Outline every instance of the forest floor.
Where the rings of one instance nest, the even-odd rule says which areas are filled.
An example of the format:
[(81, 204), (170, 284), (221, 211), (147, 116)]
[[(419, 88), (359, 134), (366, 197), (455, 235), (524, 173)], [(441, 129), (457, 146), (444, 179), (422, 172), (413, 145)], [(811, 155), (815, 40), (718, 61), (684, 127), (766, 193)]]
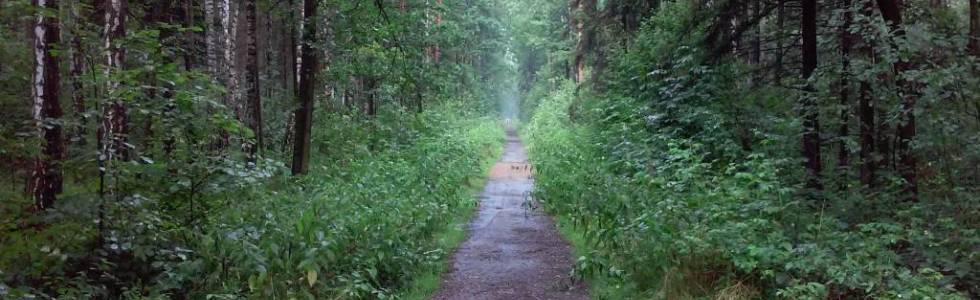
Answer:
[(530, 196), (533, 186), (533, 169), (529, 163), (523, 145), (514, 130), (509, 129), (503, 156), (491, 169), (489, 180), (481, 193), (477, 217), (471, 222), (467, 239), (452, 257), (450, 271), (443, 277), (441, 287), (434, 296), (434, 300), (455, 299), (505, 299), (509, 300), (526, 299), (589, 299), (584, 284), (572, 281), (569, 275), (572, 267), (571, 246), (561, 238), (551, 218), (537, 207)]

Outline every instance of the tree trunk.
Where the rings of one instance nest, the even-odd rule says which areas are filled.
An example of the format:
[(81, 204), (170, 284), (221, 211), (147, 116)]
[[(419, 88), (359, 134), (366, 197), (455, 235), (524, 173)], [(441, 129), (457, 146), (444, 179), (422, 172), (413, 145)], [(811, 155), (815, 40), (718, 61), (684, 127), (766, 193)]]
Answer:
[(216, 0), (204, 0), (205, 25), (206, 31), (205, 35), (207, 70), (212, 76), (218, 76), (220, 80), (219, 72), (220, 68), (218, 56), (218, 51), (221, 41), (219, 33), (219, 28), (221, 28), (220, 20), (216, 14)]
[(289, 29), (290, 33), (289, 46), (290, 60), (288, 66), (292, 88), (295, 97), (299, 97), (299, 68), (300, 70), (299, 54), (300, 46), (297, 41), (298, 32), (297, 31), (297, 22), (295, 14), (295, 5), (294, 0), (289, 0), (290, 12), (290, 24)]
[(249, 160), (255, 162), (257, 152), (262, 148), (263, 142), (261, 93), (260, 88), (258, 64), (258, 54), (256, 34), (257, 34), (257, 26), (256, 21), (257, 17), (256, 0), (245, 0), (245, 8), (247, 27), (247, 45), (246, 72), (245, 76), (246, 80), (247, 98), (245, 118), (245, 122), (255, 135), (255, 140), (246, 142), (246, 151), (249, 156)]
[[(752, 11), (755, 15), (756, 19), (761, 20), (755, 26), (755, 31), (752, 42), (752, 53), (750, 57), (750, 60), (753, 65), (758, 66), (761, 64), (762, 54), (762, 37), (763, 33), (762, 30), (764, 23), (761, 0), (752, 0)], [(761, 80), (761, 71), (755, 71), (752, 80), (753, 86), (758, 85)]]
[[(442, 13), (441, 11), (444, 0), (436, 0), (437, 10), (438, 10), (435, 15), (435, 21), (434, 23), (437, 28), (441, 24), (442, 20)], [(441, 57), (441, 51), (440, 46), (438, 42), (433, 45), (432, 52), (432, 61), (436, 64), (440, 63)]]
[(302, 59), (299, 77), (299, 99), (300, 105), (295, 114), (295, 136), (292, 166), (292, 175), (304, 174), (308, 171), (311, 138), (312, 116), (314, 108), (316, 53), (312, 47), (316, 41), (316, 0), (304, 0), (303, 17), (303, 31), (301, 55)]
[(122, 71), (125, 55), (125, 51), (118, 42), (125, 34), (125, 19), (127, 11), (127, 0), (109, 0), (105, 9), (106, 13), (104, 38), (106, 49), (106, 74), (109, 79), (108, 83), (107, 94), (110, 98), (103, 110), (103, 118), (100, 130), (103, 160), (128, 159), (129, 153), (127, 144), (128, 126), (128, 117), (126, 107), (122, 100), (117, 95), (120, 86), (120, 82), (112, 77)]
[(871, 87), (868, 82), (862, 81), (860, 86), (859, 105), (860, 131), (860, 148), (859, 152), (860, 160), (860, 179), (863, 185), (870, 187), (874, 186), (876, 168), (877, 162), (874, 156), (875, 150), (875, 110)]
[(577, 0), (572, 2), (577, 3), (576, 12), (572, 16), (574, 20), (576, 39), (576, 46), (574, 55), (573, 72), (575, 77), (576, 83), (581, 84), (585, 81), (586, 54), (591, 48), (593, 33), (592, 35), (591, 23), (594, 13), (596, 5), (595, 0)]
[[(860, 162), (859, 178), (863, 186), (870, 188), (875, 185), (876, 175), (878, 162), (876, 157), (876, 144), (875, 140), (876, 132), (876, 125), (875, 114), (876, 106), (871, 85), (867, 79), (862, 79), (860, 85), (858, 115), (859, 115), (860, 130), (860, 148), (859, 152)], [(874, 58), (873, 48), (868, 40), (864, 40), (862, 36), (862, 44), (859, 50), (860, 55), (869, 61)], [(873, 4), (865, 0), (861, 11), (867, 21), (873, 14)], [(862, 24), (862, 26), (867, 26), (867, 24)]]
[(969, 38), (970, 36), (969, 46), (973, 55), (980, 58), (980, 4), (978, 4), (978, 0), (970, 0), (969, 4), (970, 22), (970, 31)]
[(33, 49), (35, 62), (32, 83), (31, 95), (33, 102), (32, 116), (38, 136), (42, 141), (41, 152), (35, 159), (32, 174), (27, 187), (34, 201), (34, 209), (43, 210), (52, 206), (56, 200), (57, 195), (62, 191), (63, 179), (61, 168), (61, 162), (65, 152), (60, 119), (63, 113), (59, 101), (59, 63), (56, 56), (52, 52), (59, 42), (60, 27), (57, 18), (46, 16), (48, 11), (56, 14), (58, 10), (58, 2), (54, 0), (33, 0), (33, 5), (46, 11), (39, 11), (36, 16), (33, 33)]
[(223, 31), (224, 47), (224, 61), (226, 80), (225, 84), (228, 93), (225, 105), (228, 107), (233, 108), (239, 120), (244, 120), (244, 115), (243, 106), (240, 100), (240, 90), (239, 86), (240, 78), (237, 61), (238, 19), (238, 12), (236, 0), (220, 0), (221, 6), (221, 18)]
[[(185, 71), (191, 71), (195, 63), (194, 56), (191, 50), (195, 48), (194, 45), (195, 33), (192, 31), (188, 31), (184, 33), (183, 41), (184, 45), (183, 54), (183, 59)], [(183, 17), (184, 27), (189, 28), (194, 27), (194, 0), (183, 0)]]
[(785, 0), (777, 0), (777, 18), (776, 25), (777, 29), (776, 48), (774, 67), (774, 80), (778, 86), (782, 84), (784, 51), (783, 42), (785, 31)]
[[(820, 148), (819, 119), (815, 97), (812, 90), (812, 85), (807, 83), (801, 105), (801, 111), (803, 119), (802, 153), (806, 161), (805, 166), (807, 173), (807, 187), (816, 190), (822, 190), (822, 183), (820, 177), (822, 168)], [(802, 18), (801, 23), (802, 45), (802, 77), (804, 81), (809, 81), (818, 64), (817, 55), (817, 28), (816, 23), (817, 9), (816, 0), (802, 0)]]
[(852, 43), (852, 38), (849, 30), (852, 24), (851, 0), (844, 0), (842, 4), (844, 10), (843, 17), (843, 23), (839, 31), (840, 37), (841, 71), (839, 85), (840, 122), (838, 132), (839, 141), (838, 158), (838, 169), (846, 169), (850, 163), (850, 154), (847, 146), (846, 139), (849, 135), (850, 111), (850, 95), (851, 91), (850, 82), (850, 59)]

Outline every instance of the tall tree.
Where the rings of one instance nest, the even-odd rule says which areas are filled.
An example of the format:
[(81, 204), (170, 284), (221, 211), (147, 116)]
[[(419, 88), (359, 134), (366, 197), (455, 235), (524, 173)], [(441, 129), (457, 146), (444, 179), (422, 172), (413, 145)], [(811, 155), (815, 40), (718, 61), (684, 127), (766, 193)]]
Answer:
[[(801, 110), (803, 121), (802, 152), (805, 160), (805, 166), (807, 173), (807, 184), (810, 189), (822, 190), (820, 175), (822, 171), (821, 153), (820, 149), (819, 118), (818, 109), (811, 84), (807, 83), (805, 92), (802, 99)], [(817, 10), (816, 0), (802, 0), (801, 32), (802, 36), (802, 79), (808, 82), (818, 66), (817, 51), (817, 26), (816, 22)]]
[(254, 162), (257, 152), (262, 148), (263, 142), (261, 93), (260, 88), (257, 41), (257, 17), (256, 0), (244, 0), (247, 28), (246, 36), (247, 41), (245, 69), (246, 99), (245, 122), (255, 135), (255, 140), (246, 142), (245, 148), (250, 160)]
[(970, 0), (969, 4), (970, 22), (969, 44), (971, 49), (974, 56), (980, 57), (980, 4), (978, 4), (978, 0)]
[(304, 0), (301, 57), (298, 98), (300, 106), (295, 113), (294, 129), (295, 135), (293, 157), (291, 170), (293, 175), (305, 174), (308, 170), (311, 138), (312, 120), (312, 115), (314, 108), (315, 83), (316, 51), (312, 48), (316, 41), (316, 15), (317, 5), (316, 0)]
[(218, 0), (221, 5), (220, 16), (223, 31), (224, 49), (223, 64), (225, 68), (223, 71), (225, 76), (225, 84), (228, 94), (226, 100), (225, 105), (233, 108), (240, 120), (244, 119), (244, 113), (240, 98), (240, 86), (239, 88), (240, 77), (237, 60), (238, 56), (237, 46), (238, 36), (238, 8), (237, 1), (233, 0)]
[[(875, 174), (877, 170), (878, 160), (875, 156), (876, 148), (875, 138), (876, 134), (876, 126), (875, 113), (876, 107), (871, 84), (867, 79), (860, 80), (858, 111), (859, 125), (859, 140), (860, 148), (859, 152), (860, 164), (859, 175), (861, 183), (866, 187), (872, 187), (875, 182)], [(869, 40), (863, 38), (863, 35), (857, 35), (860, 39), (861, 45), (858, 49), (859, 54), (865, 59), (871, 61), (874, 57), (873, 48)], [(862, 5), (861, 12), (865, 20), (870, 20), (873, 13), (873, 2), (866, 0), (862, 0)], [(867, 26), (866, 22), (861, 24), (863, 32)]]
[(596, 4), (596, 0), (573, 0), (575, 12), (572, 15), (576, 39), (576, 44), (573, 61), (573, 65), (574, 78), (577, 83), (581, 84), (585, 78), (586, 54), (591, 48), (593, 37), (592, 22), (595, 14)]
[[(194, 53), (192, 49), (195, 44), (195, 40), (197, 36), (193, 31), (185, 31), (183, 39), (184, 46), (183, 55), (183, 61), (186, 72), (192, 70), (196, 62), (194, 58)], [(187, 28), (191, 28), (195, 26), (194, 13), (194, 4), (195, 0), (182, 0), (182, 17), (183, 25)]]
[(100, 130), (100, 140), (102, 148), (102, 160), (128, 159), (127, 139), (128, 131), (127, 108), (118, 94), (121, 84), (117, 78), (113, 78), (122, 70), (125, 57), (125, 50), (120, 44), (120, 40), (125, 34), (125, 22), (127, 6), (127, 0), (108, 0), (105, 10), (104, 39), (106, 55), (106, 76), (109, 78), (108, 82), (107, 93), (110, 97), (103, 109), (103, 118)]
[(843, 21), (839, 31), (841, 66), (838, 95), (840, 107), (840, 118), (838, 132), (839, 141), (838, 158), (838, 167), (842, 169), (847, 167), (850, 162), (850, 153), (845, 139), (849, 136), (849, 127), (851, 110), (850, 95), (851, 91), (850, 78), (850, 70), (852, 41), (852, 37), (850, 32), (852, 23), (853, 16), (851, 11), (852, 7), (851, 0), (844, 0), (841, 4)]
[(56, 200), (56, 195), (62, 191), (63, 180), (61, 164), (65, 149), (62, 134), (61, 118), (63, 113), (59, 101), (59, 63), (53, 51), (59, 41), (60, 30), (57, 18), (58, 4), (57, 0), (34, 0), (33, 5), (38, 8), (33, 30), (34, 71), (32, 77), (32, 85), (31, 94), (33, 101), (32, 116), (38, 136), (42, 141), (41, 153), (36, 157), (28, 189), (33, 198), (35, 209), (42, 210), (51, 207)]
[(218, 55), (218, 50), (221, 42), (219, 29), (221, 28), (220, 20), (217, 16), (217, 0), (204, 0), (204, 8), (206, 35), (205, 40), (207, 69), (210, 74), (217, 75), (220, 69)]

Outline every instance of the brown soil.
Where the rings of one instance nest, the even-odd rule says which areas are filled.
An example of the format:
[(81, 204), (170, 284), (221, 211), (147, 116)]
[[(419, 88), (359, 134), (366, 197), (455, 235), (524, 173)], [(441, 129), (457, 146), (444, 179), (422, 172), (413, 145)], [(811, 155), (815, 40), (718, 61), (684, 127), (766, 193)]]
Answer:
[(511, 129), (507, 136), (507, 143), (502, 159), (492, 168), (490, 178), (481, 195), (478, 215), (470, 225), (468, 238), (454, 254), (450, 272), (443, 277), (441, 289), (432, 298), (437, 300), (452, 299), (478, 300), (483, 299), (589, 299), (588, 294), (583, 284), (572, 281), (569, 276), (573, 262), (570, 247), (558, 234), (550, 217), (537, 209), (530, 196), (533, 185), (533, 168), (527, 163), (527, 157), (521, 142)]

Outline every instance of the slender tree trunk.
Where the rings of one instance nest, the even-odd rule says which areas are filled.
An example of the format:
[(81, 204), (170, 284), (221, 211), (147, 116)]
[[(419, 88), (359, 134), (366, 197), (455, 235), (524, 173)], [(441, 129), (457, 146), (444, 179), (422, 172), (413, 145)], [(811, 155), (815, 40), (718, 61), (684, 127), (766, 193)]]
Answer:
[(316, 41), (316, 0), (304, 0), (303, 18), (302, 59), (300, 70), (299, 97), (300, 107), (296, 110), (295, 125), (295, 137), (292, 170), (293, 175), (305, 174), (308, 170), (311, 140), (312, 114), (314, 109), (315, 81), (316, 53), (313, 48)]
[[(762, 29), (765, 24), (762, 17), (762, 10), (761, 0), (752, 0), (752, 10), (759, 22), (755, 26), (755, 31), (752, 42), (752, 53), (750, 59), (751, 63), (756, 66), (761, 65), (762, 55), (762, 38), (763, 34)], [(761, 80), (761, 71), (755, 71), (753, 75), (752, 82), (753, 86), (758, 85)]]
[[(184, 32), (183, 43), (184, 43), (183, 60), (186, 72), (192, 70), (195, 63), (193, 51), (192, 49), (195, 49), (194, 45), (195, 33), (191, 31)], [(183, 0), (183, 17), (184, 27), (189, 28), (194, 27), (194, 0)]]
[(224, 61), (226, 80), (226, 88), (228, 92), (226, 102), (226, 106), (233, 108), (240, 121), (244, 118), (243, 106), (240, 100), (240, 75), (238, 71), (237, 57), (238, 24), (238, 12), (236, 0), (220, 0), (222, 5), (221, 8), (221, 14), (224, 43)]
[(970, 31), (969, 38), (970, 36), (969, 46), (973, 55), (980, 58), (980, 4), (978, 4), (978, 0), (970, 0), (969, 4), (970, 22)]
[(299, 97), (299, 68), (300, 70), (299, 54), (300, 46), (297, 41), (298, 34), (297, 27), (297, 19), (295, 15), (295, 5), (294, 0), (289, 0), (290, 10), (290, 29), (289, 27), (290, 34), (289, 47), (290, 45), (289, 53), (290, 51), (289, 71), (292, 88), (295, 97)]
[[(904, 79), (904, 73), (912, 68), (912, 63), (900, 60), (895, 62), (893, 66), (902, 101), (901, 105), (900, 122), (897, 126), (897, 142), (895, 146), (898, 157), (897, 169), (905, 181), (903, 191), (908, 201), (918, 201), (918, 193), (917, 158), (911, 146), (916, 136), (916, 122), (914, 111), (919, 93), (917, 84)], [(897, 38), (902, 38), (905, 33), (903, 26), (902, 16), (903, 4), (901, 0), (876, 0), (885, 20), (889, 23)]]
[(220, 78), (218, 70), (220, 70), (219, 61), (217, 52), (220, 47), (220, 41), (219, 28), (221, 28), (220, 20), (216, 15), (216, 0), (204, 0), (204, 6), (206, 35), (205, 39), (206, 49), (207, 71), (214, 76), (218, 76), (220, 82)]
[(860, 126), (860, 150), (859, 154), (861, 162), (860, 173), (860, 178), (863, 185), (870, 187), (874, 186), (877, 160), (874, 156), (875, 150), (875, 110), (871, 87), (868, 82), (862, 80), (860, 88), (859, 108)]
[(777, 25), (776, 23), (777, 31), (776, 46), (774, 78), (774, 80), (778, 86), (782, 84), (783, 70), (783, 60), (785, 52), (783, 42), (785, 31), (785, 0), (777, 0)]
[(248, 141), (245, 146), (250, 160), (254, 162), (258, 151), (262, 148), (263, 142), (261, 93), (260, 88), (258, 64), (258, 54), (256, 34), (257, 34), (257, 23), (256, 25), (257, 12), (255, 0), (245, 0), (245, 8), (247, 27), (247, 44), (246, 73), (247, 105), (245, 117), (245, 122), (255, 134), (255, 141)]
[(52, 206), (56, 200), (57, 194), (61, 193), (63, 184), (61, 165), (65, 150), (60, 119), (63, 113), (59, 101), (59, 88), (60, 78), (59, 63), (53, 51), (59, 42), (60, 29), (57, 17), (49, 17), (48, 12), (57, 15), (59, 3), (55, 0), (33, 0), (33, 6), (48, 11), (39, 11), (35, 18), (33, 42), (33, 50), (35, 59), (31, 93), (33, 101), (32, 116), (38, 136), (42, 141), (41, 152), (35, 159), (32, 174), (27, 188), (34, 201), (34, 210), (43, 210)]
[(573, 72), (575, 77), (576, 83), (581, 84), (585, 81), (586, 53), (590, 50), (592, 42), (592, 23), (596, 4), (595, 0), (577, 0), (572, 2), (577, 3), (576, 12), (572, 17), (578, 19), (574, 21), (576, 38), (576, 47), (574, 55)]
[(122, 100), (117, 94), (120, 87), (120, 82), (113, 78), (122, 70), (125, 57), (125, 51), (118, 41), (125, 36), (125, 21), (127, 10), (127, 0), (109, 0), (105, 9), (105, 28), (104, 37), (106, 52), (106, 74), (109, 79), (107, 93), (110, 98), (103, 110), (103, 118), (100, 130), (103, 150), (103, 160), (125, 159), (129, 159), (127, 142), (128, 128), (128, 116), (126, 107)]
[[(875, 156), (876, 150), (876, 128), (875, 111), (877, 108), (873, 94), (871, 83), (866, 79), (862, 79), (860, 83), (859, 104), (858, 111), (860, 127), (860, 148), (859, 152), (860, 160), (860, 169), (859, 174), (862, 185), (868, 188), (874, 187), (875, 183), (878, 161)], [(874, 60), (874, 56), (873, 49), (869, 41), (862, 38), (862, 44), (859, 50), (861, 56), (868, 60)], [(867, 21), (873, 14), (873, 5), (870, 1), (865, 1), (861, 11)], [(866, 27), (866, 23), (861, 26)]]
[[(435, 15), (435, 21), (434, 23), (437, 28), (441, 24), (443, 15), (441, 11), (444, 0), (436, 0), (437, 8), (438, 10)], [(441, 50), (440, 46), (438, 42), (436, 42), (433, 47), (432, 54), (432, 59), (435, 64), (438, 64), (441, 60)]]
[[(821, 154), (820, 150), (819, 117), (815, 97), (812, 90), (812, 85), (808, 83), (802, 100), (801, 111), (803, 119), (802, 152), (806, 161), (805, 166), (807, 173), (807, 187), (816, 190), (822, 190), (823, 186), (820, 177), (822, 170)], [(803, 80), (809, 81), (818, 64), (817, 53), (817, 28), (816, 23), (817, 9), (816, 0), (802, 0), (802, 18), (801, 22), (802, 46), (802, 58), (803, 64), (802, 75)]]
[(844, 0), (842, 4), (844, 10), (843, 17), (843, 23), (840, 30), (840, 39), (841, 71), (839, 85), (840, 123), (838, 130), (838, 136), (840, 139), (838, 153), (838, 169), (846, 169), (850, 164), (850, 154), (847, 146), (846, 139), (849, 135), (849, 127), (851, 110), (850, 95), (851, 91), (850, 80), (850, 67), (852, 40), (851, 35), (849, 31), (852, 24), (851, 0)]

